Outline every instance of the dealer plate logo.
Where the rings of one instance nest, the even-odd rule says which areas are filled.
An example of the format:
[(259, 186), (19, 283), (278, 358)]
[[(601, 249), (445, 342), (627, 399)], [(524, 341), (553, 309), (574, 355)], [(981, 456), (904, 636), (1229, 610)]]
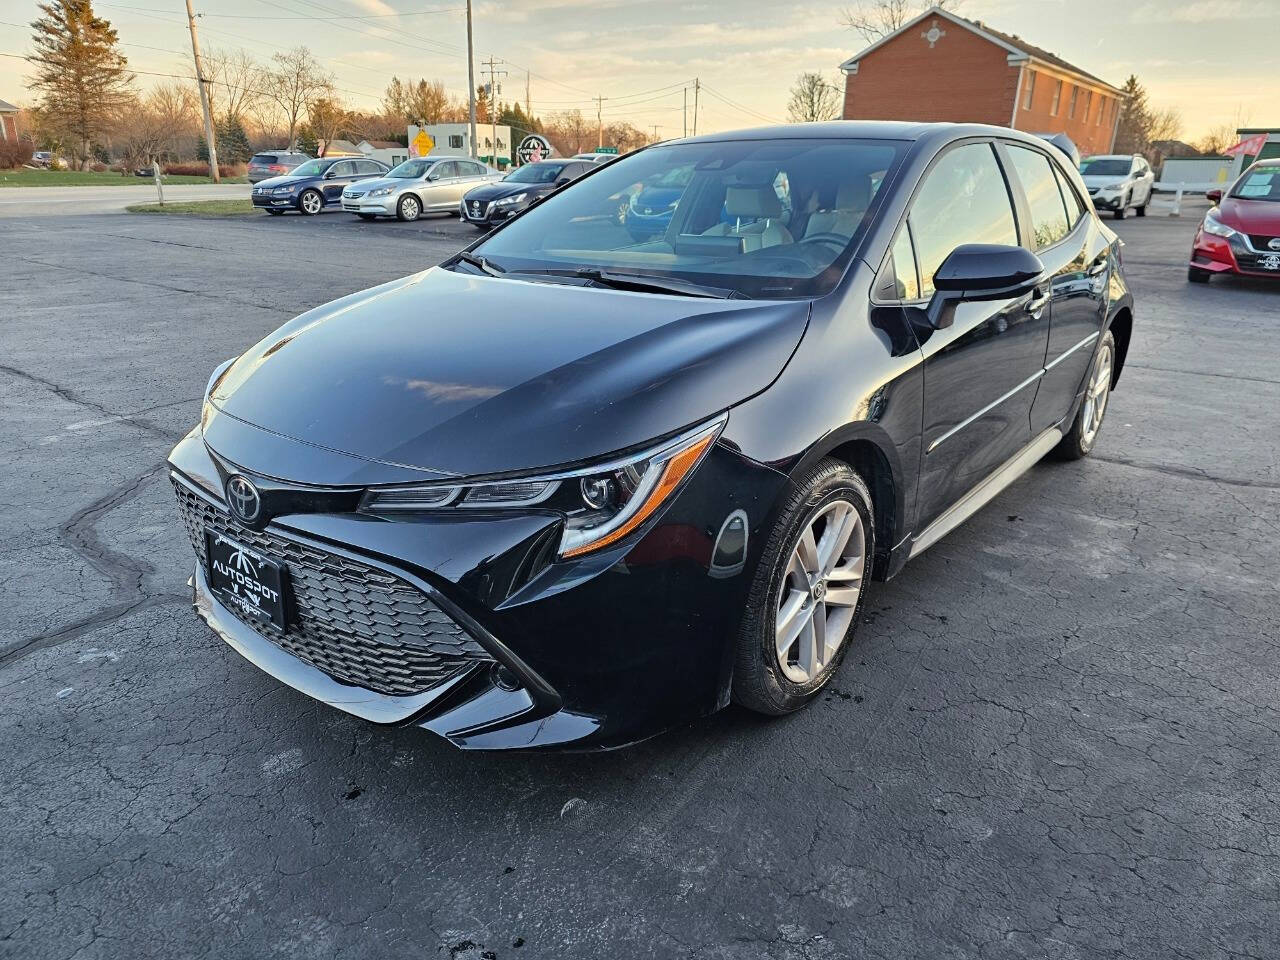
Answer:
[(252, 524), (261, 514), (261, 501), (259, 493), (251, 481), (241, 475), (234, 475), (228, 479), (225, 489), (227, 503), (234, 516), (244, 524)]
[(1258, 263), (1259, 267), (1266, 270), (1275, 271), (1280, 271), (1280, 254), (1269, 254), (1259, 258)]

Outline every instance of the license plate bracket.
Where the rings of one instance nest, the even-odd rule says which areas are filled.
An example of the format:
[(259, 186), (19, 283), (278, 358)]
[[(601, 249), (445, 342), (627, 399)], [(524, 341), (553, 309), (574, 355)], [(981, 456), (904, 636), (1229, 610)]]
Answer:
[(283, 631), (287, 627), (285, 598), (288, 572), (282, 564), (215, 530), (205, 529), (210, 588), (239, 615), (248, 622), (271, 623)]

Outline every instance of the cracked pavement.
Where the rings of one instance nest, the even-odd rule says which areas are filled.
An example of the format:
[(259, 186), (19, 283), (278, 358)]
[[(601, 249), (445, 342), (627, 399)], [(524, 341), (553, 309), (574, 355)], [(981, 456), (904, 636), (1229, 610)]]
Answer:
[(769, 721), (732, 709), (630, 749), (602, 755), (465, 755), (419, 730), (383, 730), (313, 703), (246, 664), (194, 618), (184, 592), (192, 562), (160, 464), (170, 445), (198, 419), (199, 395), (212, 368), (302, 309), (436, 262), (475, 236), (453, 220), (364, 224), (342, 215), (222, 221), (104, 216), (6, 220), (0, 436), (0, 731), (6, 771), (0, 791), (0, 958), (699, 958), (1273, 958), (1280, 943), (1280, 456), (1280, 287), (1226, 279), (1189, 287), (1183, 266), (1199, 210), (1178, 219), (1151, 217), (1117, 223), (1137, 301), (1135, 340), (1094, 456), (1078, 464), (1043, 463), (868, 599), (866, 623), (829, 692), (800, 715)]

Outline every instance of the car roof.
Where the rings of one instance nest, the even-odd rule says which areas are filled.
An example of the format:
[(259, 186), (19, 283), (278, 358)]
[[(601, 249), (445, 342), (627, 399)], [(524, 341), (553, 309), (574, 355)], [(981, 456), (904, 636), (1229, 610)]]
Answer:
[(1084, 160), (1109, 159), (1128, 160), (1132, 159), (1137, 155), (1133, 154), (1093, 154), (1084, 157)]
[(667, 141), (663, 145), (705, 142), (722, 142), (738, 140), (799, 139), (855, 139), (911, 141), (938, 140), (947, 141), (966, 137), (997, 136), (1043, 147), (1045, 141), (1035, 135), (1007, 127), (974, 123), (852, 120), (837, 121), (776, 125), (721, 132)]

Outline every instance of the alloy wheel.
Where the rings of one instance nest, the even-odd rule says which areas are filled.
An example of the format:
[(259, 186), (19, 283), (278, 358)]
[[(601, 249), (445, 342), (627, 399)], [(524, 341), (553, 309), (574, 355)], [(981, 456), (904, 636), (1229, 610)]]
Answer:
[(775, 637), (777, 662), (784, 675), (795, 684), (807, 683), (818, 677), (836, 655), (851, 624), (860, 595), (866, 561), (866, 533), (860, 513), (849, 500), (837, 499), (827, 504), (808, 521), (789, 554), (776, 612)]
[(1109, 397), (1112, 377), (1112, 347), (1110, 342), (1104, 342), (1098, 353), (1086, 391), (1081, 414), (1081, 438), (1086, 449), (1093, 445), (1101, 425)]
[(300, 200), (303, 211), (309, 215), (314, 215), (320, 212), (322, 205), (322, 200), (319, 194), (313, 191), (309, 191), (304, 193)]

